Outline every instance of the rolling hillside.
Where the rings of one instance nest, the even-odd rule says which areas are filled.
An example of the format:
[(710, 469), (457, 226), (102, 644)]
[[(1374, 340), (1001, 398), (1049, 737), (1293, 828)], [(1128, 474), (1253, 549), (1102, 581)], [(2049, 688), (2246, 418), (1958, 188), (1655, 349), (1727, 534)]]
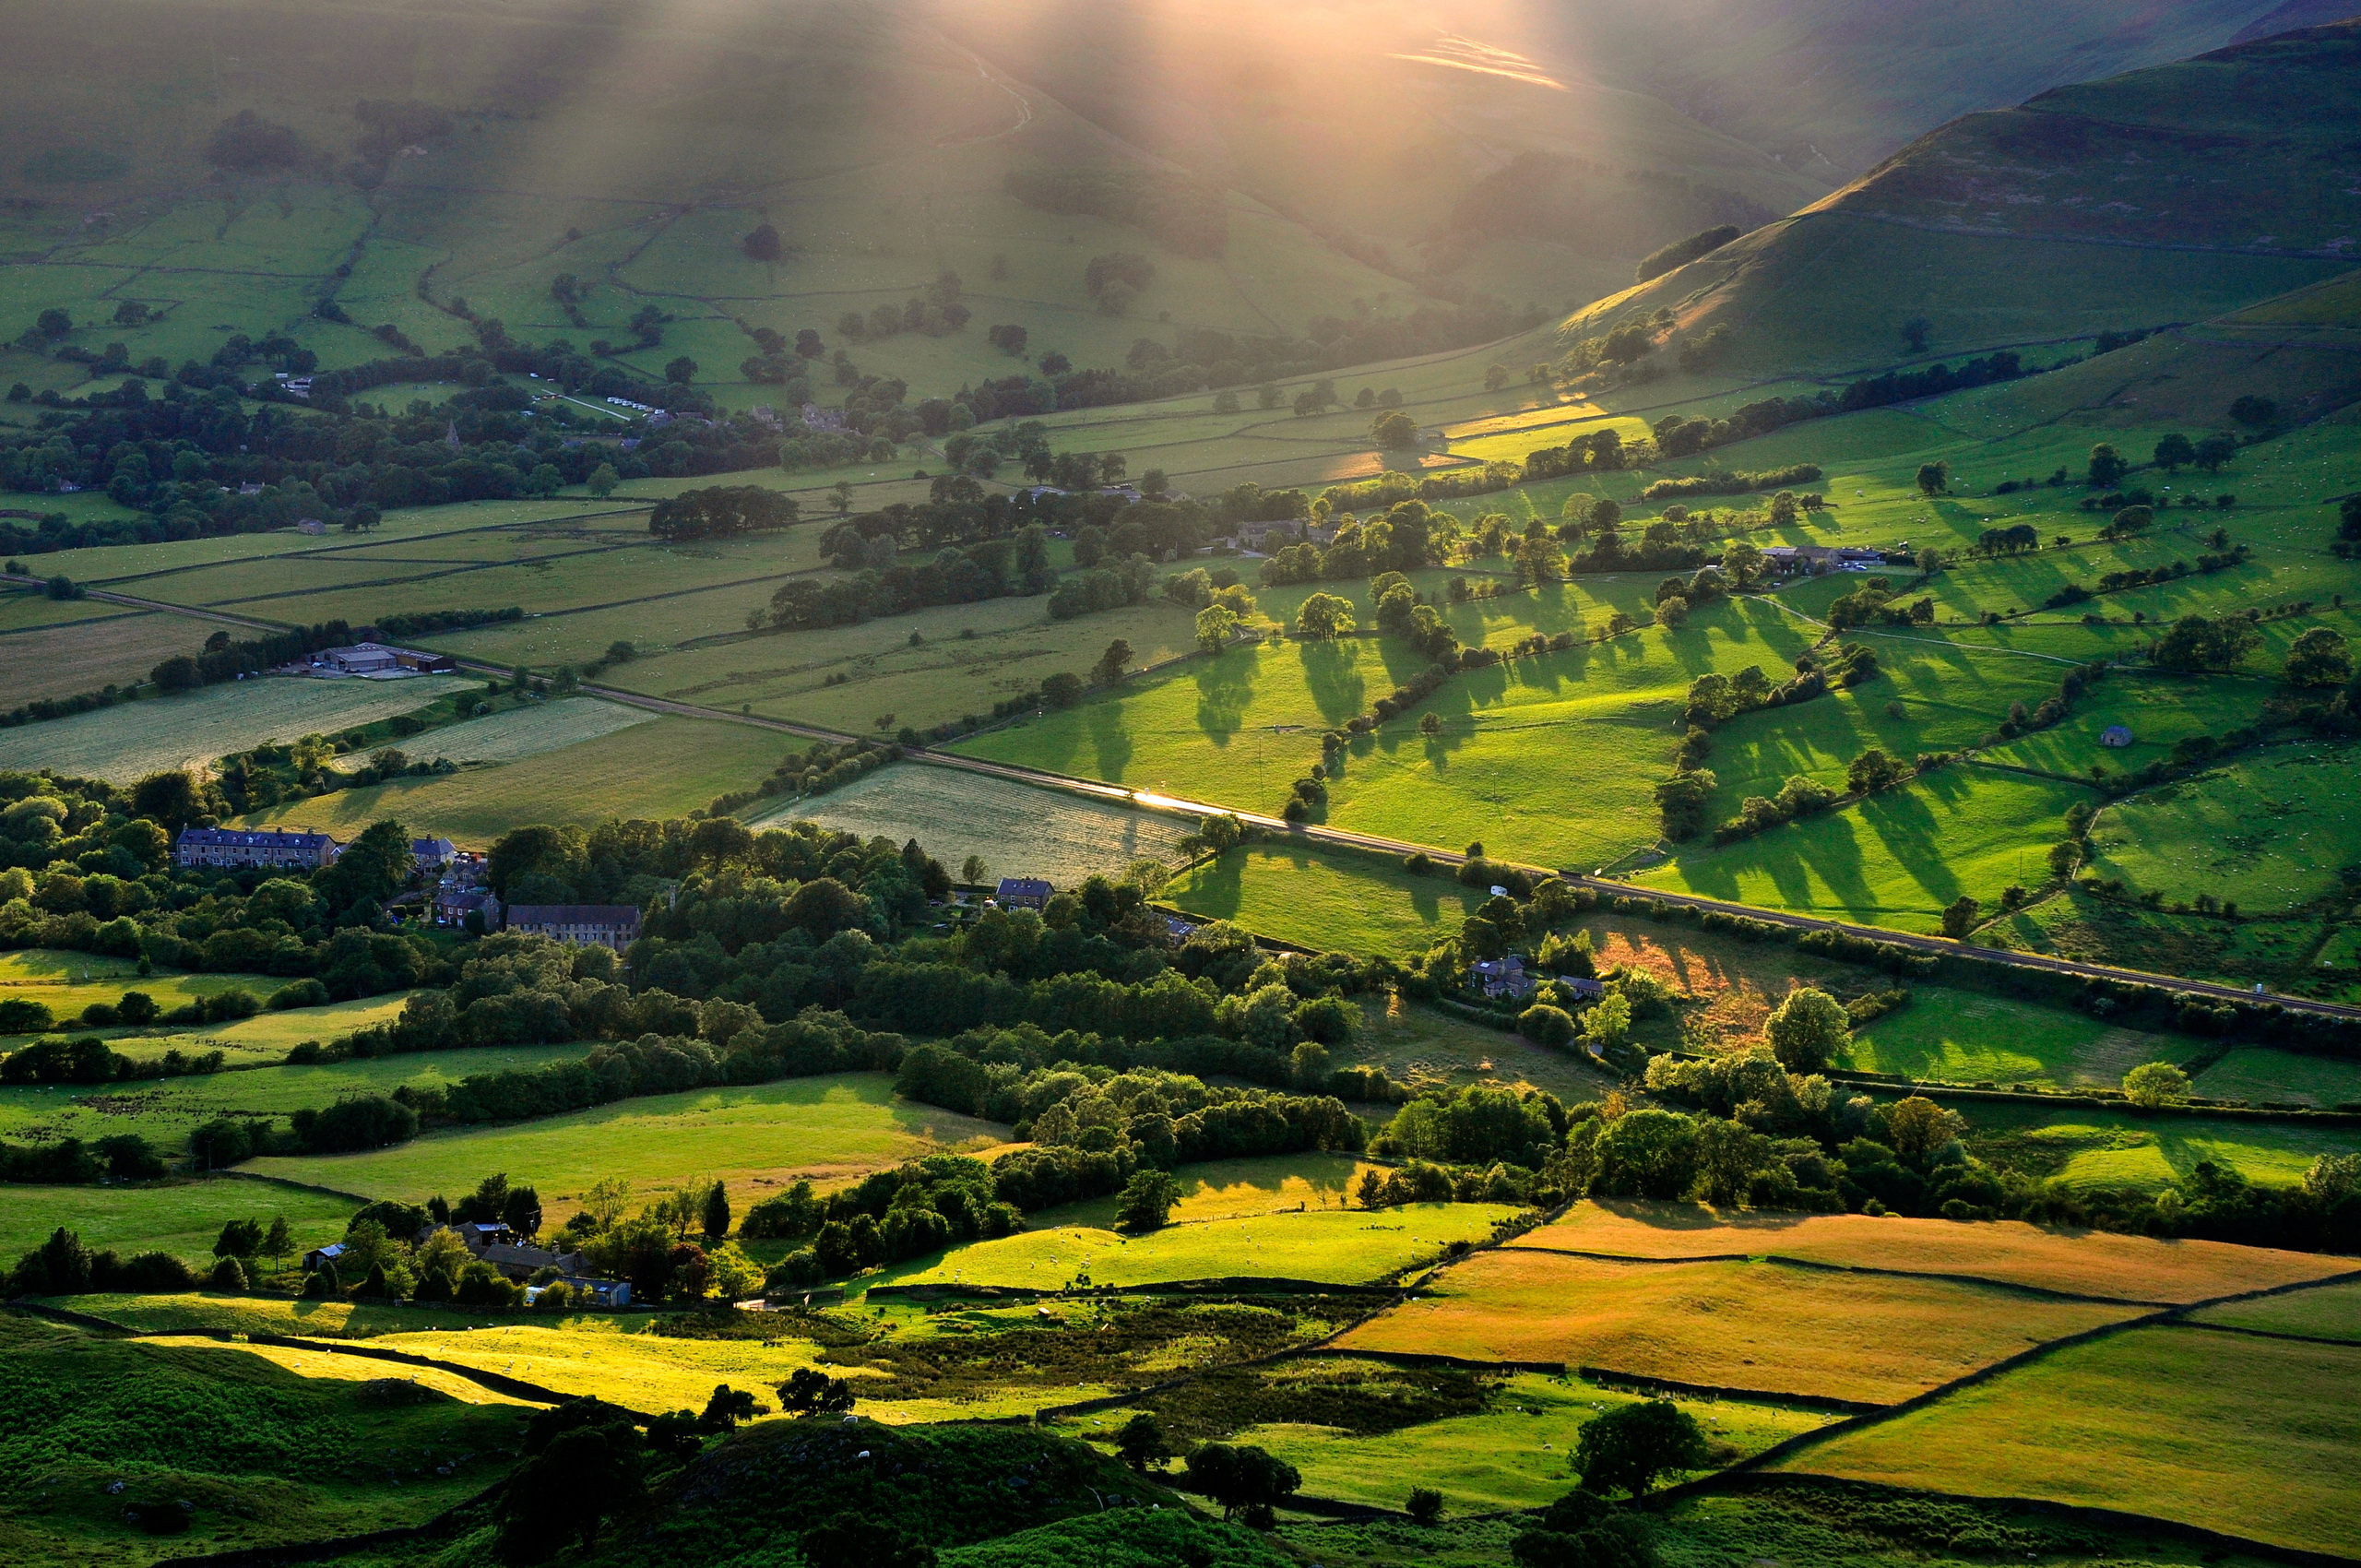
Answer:
[(2361, 216), (2350, 193), (2352, 143), (2361, 119), (2361, 24), (2346, 23), (2284, 35), (2101, 81), (2051, 90), (2016, 109), (1972, 114), (1931, 133), (1845, 189), (1711, 255), (1570, 317), (1562, 335), (1575, 339), (1668, 309), (1683, 335), (1726, 325), (1737, 338), (1731, 362), (1751, 367), (1838, 367), (1888, 362), (1905, 356), (1904, 323), (1923, 319), (1926, 347), (1947, 354), (2223, 315), (2348, 269), (2361, 236)]

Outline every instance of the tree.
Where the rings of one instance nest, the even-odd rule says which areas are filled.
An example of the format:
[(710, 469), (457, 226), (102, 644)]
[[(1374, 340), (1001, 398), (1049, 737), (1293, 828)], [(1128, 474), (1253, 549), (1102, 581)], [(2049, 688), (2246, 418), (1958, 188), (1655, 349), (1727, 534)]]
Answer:
[(2195, 459), (2195, 447), (2187, 436), (2178, 433), (2170, 433), (2159, 439), (2153, 447), (2152, 457), (2154, 466), (2169, 473), (2177, 472), (2178, 468), (2191, 464)]
[(856, 1398), (847, 1380), (830, 1376), (815, 1368), (797, 1368), (787, 1381), (776, 1385), (783, 1409), (803, 1415), (839, 1414), (852, 1410)]
[(1963, 894), (1942, 910), (1941, 929), (1944, 935), (1954, 940), (1964, 940), (1974, 929), (1980, 909), (1979, 901), (1972, 896)]
[(1202, 650), (1210, 654), (1221, 651), (1240, 624), (1238, 614), (1225, 604), (1213, 603), (1197, 612), (1194, 625), (1195, 640)]
[(2163, 668), (2189, 671), (2220, 671), (2231, 669), (2260, 645), (2262, 638), (2251, 621), (2243, 615), (2226, 614), (2216, 618), (2190, 614), (2178, 621), (2150, 649), (2151, 661)]
[(775, 262), (782, 258), (784, 249), (780, 236), (775, 226), (764, 221), (742, 239), (740, 248), (747, 257), (765, 262)]
[(1610, 992), (1585, 1010), (1581, 1020), (1581, 1034), (1585, 1049), (1599, 1055), (1622, 1043), (1628, 1036), (1631, 1009), (1629, 999), (1619, 992)]
[(1505, 365), (1495, 363), (1486, 369), (1483, 384), (1487, 391), (1498, 391), (1506, 387), (1511, 378), (1511, 373)]
[(1792, 990), (1766, 1019), (1765, 1033), (1776, 1060), (1790, 1073), (1805, 1075), (1821, 1073), (1851, 1045), (1851, 1021), (1844, 1006), (1827, 992), (1809, 986)]
[(714, 486), (686, 491), (659, 501), (650, 514), (649, 531), (653, 536), (670, 540), (731, 538), (746, 533), (784, 529), (798, 521), (801, 505), (791, 497), (756, 485)]
[(1354, 630), (1356, 624), (1350, 600), (1323, 592), (1316, 592), (1307, 597), (1299, 608), (1295, 630), (1298, 636), (1316, 640), (1326, 640)]
[(1416, 422), (1397, 409), (1379, 414), (1372, 422), (1370, 427), (1371, 438), (1378, 446), (1386, 450), (1406, 450), (1417, 447), (1419, 443)]
[(2191, 459), (2198, 467), (2209, 474), (2216, 472), (2235, 459), (2237, 448), (2236, 438), (2225, 433), (2213, 433), (2201, 439), (2194, 447)]
[(217, 1258), (252, 1258), (263, 1249), (264, 1234), (260, 1224), (253, 1219), (233, 1220), (225, 1223), (212, 1251)]
[(990, 867), (980, 855), (970, 853), (962, 863), (961, 875), (963, 883), (970, 886), (983, 885), (990, 873)]
[(684, 355), (674, 358), (666, 364), (663, 373), (668, 383), (677, 385), (685, 385), (694, 380), (699, 368), (698, 363), (692, 358)]
[(586, 1549), (593, 1545), (605, 1520), (634, 1506), (643, 1493), (636, 1433), (626, 1421), (607, 1425), (582, 1425), (559, 1432), (512, 1474), (500, 1501), (502, 1554), (513, 1562), (531, 1562), (552, 1555), (570, 1534)]
[(1634, 1498), (1645, 1495), (1661, 1475), (1705, 1467), (1711, 1462), (1706, 1443), (1694, 1420), (1669, 1400), (1657, 1399), (1626, 1406), (1593, 1420), (1581, 1430), (1572, 1466), (1587, 1491), (1622, 1490)]
[(1127, 640), (1119, 637), (1109, 644), (1092, 669), (1091, 677), (1096, 683), (1111, 685), (1121, 681), (1124, 670), (1133, 659), (1133, 651)]
[(2130, 469), (2130, 464), (2111, 444), (2103, 443), (2094, 445), (2089, 456), (2086, 469), (2088, 482), (2093, 488), (2108, 489), (2118, 484)]
[(258, 1250), (261, 1254), (268, 1256), (283, 1266), (284, 1261), (294, 1250), (291, 1228), (283, 1216), (277, 1216), (273, 1220)]
[(133, 815), (152, 821), (171, 833), (194, 824), (197, 817), (207, 814), (208, 803), (200, 784), (188, 772), (176, 769), (149, 775), (134, 785), (130, 803)]
[(1907, 319), (1902, 326), (1901, 333), (1908, 351), (1922, 354), (1928, 348), (1933, 325), (1929, 319), (1921, 315)]
[(1164, 1227), (1180, 1194), (1177, 1181), (1166, 1170), (1150, 1168), (1135, 1171), (1116, 1199), (1115, 1220), (1117, 1229), (1136, 1231), (1153, 1230)]
[(602, 499), (611, 494), (620, 482), (620, 476), (611, 463), (601, 462), (587, 477), (587, 489), (591, 497)]
[(1530, 1007), (1519, 1016), (1517, 1022), (1518, 1032), (1536, 1043), (1553, 1048), (1562, 1048), (1571, 1042), (1575, 1033), (1574, 1019), (1561, 1008), (1545, 1004)]
[(802, 1532), (797, 1542), (805, 1568), (931, 1568), (937, 1559), (932, 1546), (894, 1525), (848, 1509)]
[(1916, 474), (1916, 485), (1921, 493), (1929, 497), (1946, 492), (1948, 484), (1948, 463), (1943, 460), (1920, 465)]
[(1613, 1121), (1594, 1145), (1599, 1166), (1591, 1189), (1595, 1194), (1674, 1199), (1686, 1195), (1694, 1182), (1699, 1170), (1700, 1149), (1695, 1124), (1685, 1115), (1652, 1109), (1630, 1111)]
[(717, 1180), (705, 1195), (701, 1215), (703, 1231), (708, 1240), (718, 1242), (726, 1238), (730, 1228), (731, 1213), (724, 1183)]
[(1430, 1526), (1438, 1522), (1442, 1513), (1444, 1499), (1440, 1491), (1432, 1488), (1419, 1487), (1411, 1489), (1406, 1503), (1406, 1510), (1416, 1523), (1424, 1526)]
[(698, 1420), (701, 1428), (708, 1432), (731, 1431), (740, 1422), (750, 1422), (767, 1410), (751, 1392), (735, 1390), (725, 1383), (715, 1387)]
[(1913, 1095), (1897, 1102), (1885, 1112), (1886, 1143), (1905, 1159), (1922, 1163), (1959, 1136), (1964, 1128), (1964, 1119), (1924, 1097)]
[(381, 906), (392, 898), (408, 882), (415, 868), (408, 830), (398, 822), (381, 820), (365, 828), (332, 862), (314, 871), (310, 880), (313, 890), (335, 911), (350, 911), (365, 901)]
[(1135, 1471), (1143, 1473), (1152, 1467), (1158, 1467), (1169, 1453), (1159, 1423), (1152, 1413), (1142, 1411), (1133, 1415), (1117, 1432), (1116, 1441), (1119, 1455), (1124, 1463)]
[(1904, 766), (1877, 746), (1869, 746), (1848, 764), (1847, 790), (1861, 794), (1876, 792), (1901, 779), (1906, 772)]
[(2361, 492), (2343, 497), (2340, 503), (2338, 539), (2347, 540), (2361, 540)]
[(2347, 637), (2331, 627), (2320, 626), (2306, 630), (2291, 646), (2284, 671), (2288, 684), (2305, 687), (2342, 685), (2353, 679), (2354, 662)]
[(1260, 1526), (1266, 1522), (1272, 1508), (1299, 1489), (1302, 1476), (1295, 1467), (1278, 1460), (1258, 1446), (1207, 1443), (1192, 1452), (1184, 1461), (1190, 1485), (1222, 1506), (1226, 1521), (1244, 1512), (1250, 1524)]
[(2191, 1082), (2188, 1074), (2177, 1065), (2156, 1061), (2135, 1067), (2127, 1073), (2121, 1083), (2127, 1099), (2134, 1105), (2150, 1107), (2186, 1102), (2190, 1095)]

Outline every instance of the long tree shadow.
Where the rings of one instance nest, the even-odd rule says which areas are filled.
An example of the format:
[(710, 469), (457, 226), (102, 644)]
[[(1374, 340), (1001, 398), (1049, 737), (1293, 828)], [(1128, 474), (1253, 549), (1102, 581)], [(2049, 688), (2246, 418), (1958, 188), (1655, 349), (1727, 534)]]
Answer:
[(1174, 894), (1176, 904), (1192, 913), (1223, 920), (1234, 920), (1241, 908), (1246, 851), (1234, 849), (1190, 872), (1188, 884)]
[(1299, 657), (1307, 690), (1320, 717), (1331, 726), (1339, 726), (1364, 710), (1367, 705), (1366, 680), (1359, 667), (1358, 645), (1332, 640), (1298, 644)]
[(1244, 716), (1253, 699), (1260, 649), (1250, 646), (1231, 648), (1197, 665), (1193, 674), (1198, 693), (1196, 719), (1201, 733), (1216, 745), (1223, 745), (1243, 727)]
[(1133, 754), (1129, 707), (1120, 701), (1109, 701), (1093, 705), (1085, 716), (1090, 740), (1096, 751), (1098, 777), (1112, 782), (1121, 782)]

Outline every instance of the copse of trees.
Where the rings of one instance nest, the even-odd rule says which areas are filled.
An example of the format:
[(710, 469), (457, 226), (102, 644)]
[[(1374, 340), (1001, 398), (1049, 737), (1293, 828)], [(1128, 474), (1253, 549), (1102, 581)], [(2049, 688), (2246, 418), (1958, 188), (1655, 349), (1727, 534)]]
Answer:
[(732, 538), (750, 532), (771, 531), (792, 526), (798, 519), (801, 505), (793, 498), (759, 486), (742, 485), (687, 490), (659, 501), (650, 514), (649, 532), (660, 539), (678, 540)]
[(1639, 263), (1634, 275), (1635, 282), (1643, 283), (1712, 253), (1739, 237), (1743, 232), (1737, 224), (1721, 224), (1667, 244), (1648, 255)]

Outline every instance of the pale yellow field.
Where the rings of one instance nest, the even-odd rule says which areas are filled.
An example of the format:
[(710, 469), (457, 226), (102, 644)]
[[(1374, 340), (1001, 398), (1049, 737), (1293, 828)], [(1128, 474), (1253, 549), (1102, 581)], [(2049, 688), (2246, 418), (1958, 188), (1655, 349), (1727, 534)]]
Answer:
[(253, 1345), (193, 1336), (159, 1337), (151, 1343), (255, 1356), (305, 1377), (356, 1382), (393, 1379), (420, 1384), (464, 1403), (483, 1405), (501, 1404), (538, 1409), (538, 1404), (494, 1391), (470, 1380), (439, 1369), (413, 1367), (362, 1357), (267, 1345)]

